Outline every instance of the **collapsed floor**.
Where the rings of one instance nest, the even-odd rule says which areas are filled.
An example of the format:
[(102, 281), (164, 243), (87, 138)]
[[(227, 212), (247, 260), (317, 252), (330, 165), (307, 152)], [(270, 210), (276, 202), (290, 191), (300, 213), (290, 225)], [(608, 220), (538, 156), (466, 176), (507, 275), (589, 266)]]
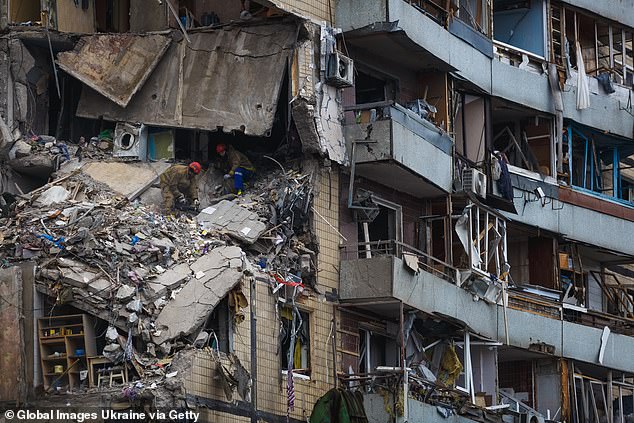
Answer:
[[(1, 268), (7, 268), (27, 262), (35, 265), (35, 288), (44, 298), (43, 317), (84, 313), (94, 320), (98, 329), (97, 354), (108, 359), (112, 369), (124, 365), (129, 373), (127, 384), (95, 388), (86, 374), (86, 363), (83, 359), (72, 372), (80, 374), (77, 384), (67, 383), (69, 368), (49, 374), (43, 369), (44, 382), (37, 403), (42, 406), (60, 403), (51, 394), (80, 394), (83, 401), (102, 403), (150, 404), (154, 407), (186, 407), (182, 378), (186, 375), (196, 349), (204, 349), (226, 365), (218, 367), (227, 398), (235, 389), (245, 401), (250, 395), (250, 376), (236, 357), (217, 354), (218, 338), (213, 332), (203, 330), (213, 310), (224, 297), (229, 298), (233, 320), (243, 319), (243, 308), (249, 306), (241, 289), (252, 276), (269, 281), (272, 288), (288, 285), (301, 288), (315, 281), (317, 244), (311, 230), (312, 172), (301, 174), (301, 162), (296, 162), (295, 170), (287, 170), (268, 159), (258, 164), (259, 173), (245, 194), (220, 196), (223, 174), (211, 167), (199, 177), (201, 211), (166, 215), (161, 212), (158, 176), (169, 164), (117, 162), (96, 145), (84, 149), (82, 160), (76, 146), (38, 139), (21, 140), (21, 160), (32, 160), (53, 155), (55, 171), (48, 183), (27, 193), (10, 193), (3, 204), (0, 235)], [(39, 353), (42, 360), (59, 358), (61, 353), (42, 349)], [(85, 160), (96, 154), (99, 161)], [(61, 334), (51, 332), (43, 335), (53, 337)]]

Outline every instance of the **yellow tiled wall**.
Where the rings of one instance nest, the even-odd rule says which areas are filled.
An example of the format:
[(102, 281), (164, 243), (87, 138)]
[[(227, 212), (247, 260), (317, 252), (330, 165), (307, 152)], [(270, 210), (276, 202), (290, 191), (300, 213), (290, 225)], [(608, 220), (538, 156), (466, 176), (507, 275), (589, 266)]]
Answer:
[[(282, 416), (286, 415), (287, 402), (286, 389), (286, 378), (281, 374), (278, 338), (280, 322), (275, 313), (275, 299), (266, 283), (256, 280), (256, 299), (255, 304), (257, 312), (258, 406), (259, 410)], [(310, 312), (311, 353), (311, 377), (309, 381), (295, 379), (295, 410), (290, 416), (305, 421), (310, 415), (313, 406), (317, 399), (334, 386), (332, 347), (332, 338), (333, 304), (312, 293), (300, 303), (300, 309)], [(338, 226), (339, 189), (338, 170), (321, 169), (316, 181), (314, 207), (321, 217), (315, 214), (314, 227), (319, 240), (320, 248), (318, 258), (318, 285), (321, 292), (329, 291), (333, 288), (338, 288), (339, 240), (337, 233), (333, 228)], [(187, 393), (201, 397), (227, 401), (223, 392), (218, 383), (214, 381), (214, 361), (207, 352), (198, 352), (193, 363), (191, 374), (186, 381)], [(250, 327), (249, 310), (245, 309), (246, 320), (235, 326), (233, 338), (234, 351), (245, 368), (250, 371)], [(206, 410), (208, 421), (229, 421), (221, 419), (222, 413)], [(252, 300), (249, 290), (249, 283), (246, 278), (242, 289), (250, 304)], [(241, 423), (243, 418), (230, 419)]]

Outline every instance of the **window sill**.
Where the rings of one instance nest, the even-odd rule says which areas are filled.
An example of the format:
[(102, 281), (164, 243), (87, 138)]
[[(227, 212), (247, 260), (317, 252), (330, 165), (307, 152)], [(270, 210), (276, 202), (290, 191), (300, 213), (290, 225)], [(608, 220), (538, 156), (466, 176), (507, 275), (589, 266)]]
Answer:
[[(312, 380), (310, 379), (312, 378), (308, 375), (306, 375), (299, 373), (295, 373), (294, 371), (293, 376), (293, 380), (298, 379), (308, 381)], [(281, 372), (283, 376), (287, 376), (288, 375), (288, 371), (286, 370), (282, 370)]]

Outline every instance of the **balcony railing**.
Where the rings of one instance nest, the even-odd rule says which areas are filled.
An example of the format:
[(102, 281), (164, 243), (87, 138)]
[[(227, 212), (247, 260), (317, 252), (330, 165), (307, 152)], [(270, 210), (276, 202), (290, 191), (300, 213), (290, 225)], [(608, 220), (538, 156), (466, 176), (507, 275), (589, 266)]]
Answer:
[(350, 260), (363, 259), (381, 256), (394, 256), (404, 260), (408, 260), (408, 256), (414, 259), (416, 264), (420, 269), (454, 283), (458, 280), (458, 270), (449, 264), (439, 259), (396, 240), (388, 240), (384, 241), (376, 241), (366, 242), (343, 246), (342, 260)]

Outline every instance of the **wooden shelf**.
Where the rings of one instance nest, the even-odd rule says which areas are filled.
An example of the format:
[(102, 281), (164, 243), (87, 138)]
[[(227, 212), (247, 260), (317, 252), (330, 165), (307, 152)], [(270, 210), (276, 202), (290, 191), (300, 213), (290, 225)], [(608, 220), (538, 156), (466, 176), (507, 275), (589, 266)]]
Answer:
[[(43, 335), (47, 330), (62, 333), (70, 331), (83, 333), (71, 333), (65, 335), (39, 336), (41, 364), (44, 386), (47, 390), (56, 379), (63, 380), (68, 385), (70, 392), (77, 388), (81, 385), (80, 374), (81, 369), (87, 366), (87, 356), (96, 356), (96, 347), (94, 331), (94, 323), (89, 315), (85, 314), (77, 314), (79, 315), (51, 316), (38, 319), (38, 334)], [(52, 373), (54, 365), (62, 365), (66, 373), (62, 378), (60, 373)], [(76, 349), (83, 349), (85, 354), (80, 356), (74, 355)], [(51, 354), (57, 352), (64, 355), (60, 357), (51, 357)]]

